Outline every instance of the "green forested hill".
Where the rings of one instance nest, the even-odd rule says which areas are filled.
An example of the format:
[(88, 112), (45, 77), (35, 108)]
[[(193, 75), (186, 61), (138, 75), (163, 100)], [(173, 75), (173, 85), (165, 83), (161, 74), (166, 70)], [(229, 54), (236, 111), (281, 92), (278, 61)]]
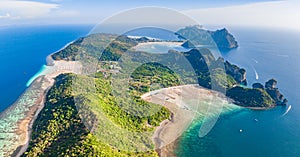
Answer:
[[(58, 76), (53, 87), (48, 91), (45, 105), (34, 124), (29, 147), (23, 156), (139, 156), (157, 156), (152, 140), (153, 130), (164, 120), (169, 118), (171, 114), (167, 109), (161, 106), (143, 101), (140, 97), (142, 94), (156, 89), (185, 84), (197, 83), (204, 87), (215, 90), (226, 89), (228, 96), (236, 101), (238, 105), (248, 107), (269, 107), (275, 104), (273, 98), (268, 94), (272, 92), (275, 97), (281, 100), (282, 96), (278, 93), (277, 88), (267, 88), (268, 92), (263, 88), (259, 89), (240, 87), (241, 83), (247, 83), (246, 76), (246, 70), (230, 63), (221, 58), (215, 59), (210, 50), (205, 48), (196, 48), (186, 52), (171, 51), (167, 54), (151, 55), (144, 52), (128, 51), (132, 47), (136, 45), (139, 41), (123, 36), (108, 34), (95, 34), (80, 39), (62, 50), (52, 55), (53, 59), (70, 61), (77, 60), (88, 62), (91, 58), (98, 63), (95, 71), (86, 76), (71, 74), (63, 74)], [(192, 68), (190, 72), (183, 68), (180, 63), (187, 60)], [(117, 62), (127, 50), (128, 53), (121, 62)], [(195, 77), (186, 77), (191, 75), (195, 71)], [(130, 72), (129, 79), (124, 77)], [(124, 82), (127, 86), (122, 86)]]
[[(63, 50), (53, 55), (54, 59), (74, 60), (82, 58), (89, 59), (91, 57), (98, 61), (118, 61), (125, 52), (131, 55), (129, 66), (131, 66), (126, 68), (134, 68), (134, 65), (138, 63), (142, 60), (152, 60), (155, 62), (164, 62), (165, 59), (169, 62), (165, 62), (168, 66), (173, 68), (173, 70), (181, 72), (181, 80), (183, 80), (187, 83), (197, 83), (201, 86), (211, 89), (222, 91), (233, 91), (231, 89), (237, 85), (247, 86), (246, 70), (235, 65), (221, 58), (215, 59), (210, 50), (205, 48), (194, 48), (186, 52), (181, 52), (171, 51), (167, 54), (156, 55), (152, 55), (142, 52), (136, 52), (129, 49), (138, 44), (138, 40), (129, 38), (122, 35), (120, 36), (108, 34), (94, 34), (75, 42)], [(246, 101), (242, 101), (244, 98), (237, 95), (230, 97), (239, 102), (251, 102), (238, 105), (251, 107), (255, 102), (257, 108), (257, 105), (263, 107), (267, 105), (261, 101), (269, 95), (261, 94), (255, 95), (248, 94), (251, 95), (251, 100), (255, 100), (257, 98), (256, 102)], [(181, 63), (176, 63), (183, 61), (175, 59), (184, 56), (192, 67), (196, 75), (197, 79), (191, 79), (187, 77), (191, 71), (187, 71), (181, 67), (180, 68)], [(194, 40), (198, 40), (197, 37), (193, 38), (193, 32), (200, 30), (194, 26), (195, 27), (188, 27), (177, 32), (188, 36)], [(200, 29), (201, 34), (210, 35), (205, 31)], [(273, 101), (267, 101), (268, 106), (272, 106)], [(144, 91), (149, 90), (141, 85)], [(245, 89), (243, 91), (249, 92), (254, 91)], [(277, 104), (286, 104), (281, 101)], [(79, 54), (79, 52), (84, 52), (83, 54)], [(183, 79), (190, 79), (187, 81)]]
[[(136, 109), (136, 111), (143, 111), (143, 109), (151, 110), (157, 110), (154, 115), (144, 116), (134, 115), (127, 112), (117, 103), (121, 101), (126, 103), (126, 97), (117, 98), (113, 96), (109, 78), (108, 80), (99, 75), (94, 75), (98, 77), (83, 76), (72, 74), (65, 74), (59, 75), (56, 79), (55, 85), (48, 92), (45, 106), (40, 113), (37, 119), (34, 123), (32, 137), (29, 144), (29, 148), (23, 156), (157, 156), (151, 138), (155, 127), (159, 125), (161, 121), (169, 118), (170, 114), (168, 110), (158, 105), (148, 103), (140, 99), (141, 94), (147, 92), (151, 88), (150, 84), (154, 82), (166, 87), (177, 85), (180, 83), (178, 78), (169, 70), (165, 67), (154, 64), (145, 64), (135, 71), (132, 75), (132, 80), (130, 83), (131, 94), (133, 99), (137, 105), (142, 106), (140, 110)], [(79, 114), (78, 107), (83, 107), (89, 111), (87, 112), (92, 119), (87, 119), (95, 123), (99, 122), (98, 127), (93, 133), (88, 129), (89, 125), (84, 125), (84, 121), (81, 117), (88, 118)], [(78, 87), (87, 86), (86, 82), (92, 79), (95, 83), (95, 92), (86, 93), (75, 89)], [(136, 147), (135, 143), (145, 148), (146, 152), (135, 152), (131, 149)], [(125, 136), (124, 132), (119, 130), (127, 130), (134, 133), (131, 138)], [(110, 142), (112, 134), (120, 139)], [(106, 117), (113, 122), (113, 125), (104, 122)], [(158, 75), (169, 76), (162, 79), (158, 79)], [(131, 104), (123, 104), (125, 106), (130, 107)], [(79, 106), (74, 103), (81, 103)], [(118, 129), (114, 128), (117, 126), (121, 128)], [(124, 151), (127, 147), (129, 151)], [(144, 133), (146, 134), (139, 134), (139, 132)]]

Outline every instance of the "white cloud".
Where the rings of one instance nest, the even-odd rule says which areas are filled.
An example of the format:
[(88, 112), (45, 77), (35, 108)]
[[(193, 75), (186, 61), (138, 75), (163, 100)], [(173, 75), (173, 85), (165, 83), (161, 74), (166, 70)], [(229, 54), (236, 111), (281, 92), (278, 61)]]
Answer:
[(267, 27), (278, 27), (285, 28), (300, 29), (300, 7), (299, 2), (295, 1), (279, 1), (275, 2), (268, 2), (256, 3), (244, 5), (226, 7), (218, 8), (210, 8), (204, 9), (186, 10), (182, 12), (191, 16), (197, 20), (202, 24), (211, 25), (223, 25), (244, 26)]
[(0, 19), (4, 19), (9, 18), (12, 16), (8, 13), (4, 14), (6, 15), (0, 15)]
[(1, 0), (0, 3), (0, 11), (3, 12), (8, 12), (9, 14), (7, 15), (10, 15), (5, 17), (10, 18), (11, 17), (30, 18), (35, 18), (44, 16), (50, 13), (51, 11), (52, 10), (60, 8), (58, 4), (46, 3), (30, 1), (10, 0)]

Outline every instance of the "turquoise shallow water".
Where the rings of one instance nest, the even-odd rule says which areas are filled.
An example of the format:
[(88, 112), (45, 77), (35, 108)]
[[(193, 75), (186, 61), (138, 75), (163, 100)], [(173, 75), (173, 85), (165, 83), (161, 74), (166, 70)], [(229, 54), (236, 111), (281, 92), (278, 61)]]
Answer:
[(46, 56), (58, 50), (68, 43), (82, 36), (85, 36), (91, 28), (91, 26), (81, 25), (59, 25), (55, 26), (20, 26), (0, 27), (0, 70), (2, 74), (0, 78), (0, 113), (9, 106), (12, 105), (23, 92), (27, 87), (28, 80), (37, 73), (46, 62)]
[[(178, 156), (209, 156), (228, 157), (253, 156), (261, 157), (268, 156), (300, 156), (300, 115), (299, 96), (300, 90), (298, 81), (300, 77), (299, 69), (300, 47), (298, 43), (300, 40), (300, 33), (277, 30), (271, 30), (244, 28), (228, 28), (236, 36), (240, 46), (238, 49), (223, 54), (223, 57), (240, 66), (246, 68), (248, 77), (250, 84), (257, 81), (264, 82), (268, 79), (273, 77), (277, 79), (279, 83), (278, 86), (284, 94), (288, 98), (292, 108), (289, 113), (282, 117), (286, 109), (281, 107), (268, 111), (260, 111), (242, 110), (223, 115), (219, 118), (217, 123), (208, 135), (202, 138), (198, 137), (199, 129), (202, 124), (201, 121), (195, 121), (180, 139), (178, 147), (175, 151)], [(0, 92), (0, 111), (2, 111), (15, 101), (26, 88), (26, 84), (30, 85), (30, 80), (38, 71), (42, 72), (41, 66), (45, 63), (46, 56), (62, 47), (67, 43), (88, 32), (89, 27), (59, 26), (44, 26), (42, 27), (10, 28), (0, 28), (0, 69), (3, 74), (0, 78), (1, 87)], [(10, 135), (11, 124), (15, 122), (18, 116), (13, 116), (7, 117), (10, 121), (1, 122), (0, 129), (5, 130), (5, 135)], [(15, 113), (22, 113), (24, 108), (16, 108)], [(31, 100), (20, 99), (22, 104)]]
[(23, 144), (24, 144), (24, 137), (18, 136), (16, 133), (18, 126), (18, 122), (22, 119), (24, 119), (26, 114), (24, 114), (30, 110), (30, 109), (36, 102), (44, 91), (43, 86), (41, 82), (34, 82), (19, 98), (15, 103), (3, 112), (0, 115), (0, 156), (9, 156), (15, 151), (17, 147)]
[(30, 78), (26, 84), (26, 87), (29, 87), (33, 82), (33, 81), (41, 75), (43, 75), (43, 74), (47, 68), (46, 64), (45, 66), (44, 64), (41, 68), (35, 75)]
[[(273, 29), (245, 28), (228, 28), (230, 32), (234, 34), (239, 44), (239, 48), (225, 53), (221, 54), (225, 59), (246, 69), (249, 86), (256, 82), (264, 83), (271, 78), (278, 80), (278, 87), (281, 91), (288, 99), (292, 109), (286, 113), (287, 107), (278, 107), (268, 111), (254, 111), (246, 109), (240, 110), (233, 112), (230, 111), (220, 116), (216, 124), (210, 132), (202, 138), (198, 137), (200, 128), (203, 124), (201, 120), (195, 120), (189, 128), (181, 137), (178, 141), (178, 147), (174, 150), (178, 156), (187, 157), (197, 157), (201, 156), (208, 157), (254, 157), (265, 157), (272, 156), (277, 157), (296, 156), (300, 156), (300, 108), (299, 104), (300, 96), (299, 97), (300, 89), (299, 85), (300, 75), (299, 71), (300, 67), (299, 59), (300, 57), (300, 33), (286, 30)], [(162, 38), (167, 37), (170, 32), (160, 32), (156, 38)], [(149, 47), (151, 48), (162, 49), (159, 47)], [(151, 34), (144, 34), (151, 37)]]
[(229, 30), (235, 35), (240, 45), (238, 49), (223, 54), (224, 57), (231, 62), (247, 69), (247, 77), (250, 84), (258, 81), (264, 83), (267, 79), (274, 78), (278, 80), (278, 86), (287, 98), (292, 106), (291, 110), (285, 116), (281, 116), (286, 112), (286, 107), (278, 107), (269, 111), (254, 111), (245, 109), (240, 111), (220, 116), (217, 123), (207, 136), (199, 139), (198, 132), (201, 125), (201, 121), (195, 121), (179, 140), (177, 149), (175, 151), (178, 156), (189, 157), (196, 157), (200, 156), (209, 157), (238, 157), (242, 156), (247, 157), (262, 157), (271, 156), (275, 157), (300, 156), (300, 122), (299, 85), (300, 75), (299, 70), (300, 46), (298, 43), (300, 40), (300, 33), (281, 30), (271, 30), (244, 28), (230, 28)]
[(0, 27), (0, 69), (3, 75), (0, 78), (0, 156), (8, 156), (21, 144), (20, 141), (24, 141), (23, 137), (15, 135), (18, 123), (21, 119), (25, 118), (25, 114), (35, 103), (43, 93), (45, 89), (42, 84), (33, 81), (39, 76), (46, 72), (47, 68), (44, 64), (46, 63), (46, 56), (58, 50), (68, 43), (87, 33), (91, 26), (33, 26), (31, 27), (27, 26), (25, 27)]

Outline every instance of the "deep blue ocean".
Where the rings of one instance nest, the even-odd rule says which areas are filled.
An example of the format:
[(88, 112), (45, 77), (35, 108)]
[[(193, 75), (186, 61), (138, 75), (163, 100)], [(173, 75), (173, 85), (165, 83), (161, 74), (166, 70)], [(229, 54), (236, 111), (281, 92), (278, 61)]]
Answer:
[(46, 56), (58, 50), (68, 43), (78, 38), (87, 34), (91, 28), (91, 26), (74, 26), (68, 25), (64, 26), (62, 25), (60, 26), (20, 26), (16, 27), (12, 26), (8, 27), (0, 27), (0, 70), (1, 74), (0, 81), (0, 112), (2, 111), (12, 104), (23, 92), (26, 88), (26, 83), (34, 74), (38, 72), (42, 65), (46, 64)]
[(291, 31), (251, 28), (230, 28), (229, 30), (233, 33), (239, 43), (239, 48), (226, 53), (222, 53), (223, 57), (231, 62), (236, 64), (246, 69), (248, 81), (250, 85), (255, 82), (260, 82), (264, 84), (269, 78), (275, 78), (278, 82), (278, 87), (281, 91), (288, 99), (290, 105), (292, 105), (290, 112), (283, 116), (287, 109), (286, 107), (278, 107), (269, 111), (257, 111), (245, 110), (226, 115), (219, 118), (217, 123), (208, 135), (202, 138), (198, 138), (198, 132), (202, 122), (194, 122), (192, 126), (184, 134), (180, 139), (176, 153), (178, 156), (191, 157), (197, 157), (201, 156), (210, 157), (272, 157), (300, 157), (300, 86), (299, 82), (300, 78), (300, 43), (300, 33)]
[[(291, 31), (250, 28), (229, 28), (229, 30), (236, 38), (239, 44), (239, 48), (222, 54), (225, 59), (246, 69), (248, 81), (250, 85), (257, 81), (263, 83), (272, 78), (278, 79), (278, 87), (287, 98), (292, 106), (291, 110), (285, 116), (281, 116), (286, 112), (286, 107), (280, 107), (267, 111), (259, 111), (243, 110), (229, 114), (220, 117), (217, 123), (208, 135), (202, 138), (198, 138), (198, 131), (202, 123), (195, 121), (191, 126), (182, 136), (178, 142), (178, 146), (175, 152), (178, 156), (191, 157), (197, 157), (201, 156), (210, 157), (254, 157), (266, 157), (270, 156), (275, 157), (300, 156), (300, 90), (299, 85), (300, 75), (299, 71), (300, 67), (300, 33)], [(14, 102), (26, 88), (26, 83), (45, 63), (45, 59), (47, 55), (58, 50), (68, 43), (78, 38), (87, 34), (92, 26), (28, 26), (26, 27), (0, 27), (0, 68), (1, 72), (0, 83), (0, 111), (2, 111)], [(141, 35), (139, 34), (130, 34), (133, 35)]]

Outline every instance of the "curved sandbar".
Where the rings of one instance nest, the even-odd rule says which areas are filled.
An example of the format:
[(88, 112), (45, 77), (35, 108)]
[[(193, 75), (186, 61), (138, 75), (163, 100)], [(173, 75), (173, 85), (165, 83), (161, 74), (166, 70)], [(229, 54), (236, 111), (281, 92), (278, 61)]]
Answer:
[(156, 130), (153, 136), (153, 140), (155, 144), (156, 149), (160, 156), (175, 156), (172, 152), (176, 139), (188, 128), (192, 121), (196, 118), (198, 119), (205, 116), (208, 117), (213, 117), (214, 115), (218, 115), (218, 113), (208, 112), (208, 107), (217, 108), (223, 108), (222, 113), (237, 110), (242, 108), (232, 104), (230, 99), (227, 98), (224, 94), (214, 91), (206, 89), (198, 85), (182, 85), (184, 86), (179, 86), (161, 89), (160, 90), (152, 91), (141, 96), (143, 100), (164, 106), (171, 111), (172, 115), (170, 119), (163, 121), (159, 127)]

